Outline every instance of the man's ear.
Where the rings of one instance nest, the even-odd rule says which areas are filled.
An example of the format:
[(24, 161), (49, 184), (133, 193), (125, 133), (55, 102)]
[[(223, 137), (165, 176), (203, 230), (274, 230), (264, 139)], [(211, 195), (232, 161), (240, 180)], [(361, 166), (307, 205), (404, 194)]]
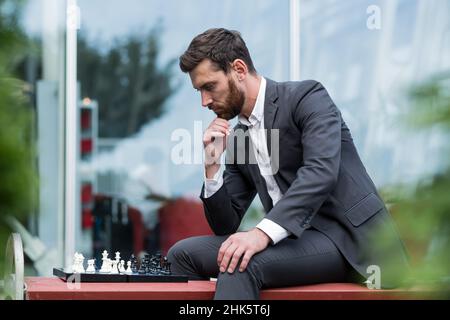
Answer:
[(235, 59), (232, 64), (233, 71), (234, 70), (237, 74), (238, 80), (244, 80), (248, 73), (248, 68), (245, 62), (241, 59)]

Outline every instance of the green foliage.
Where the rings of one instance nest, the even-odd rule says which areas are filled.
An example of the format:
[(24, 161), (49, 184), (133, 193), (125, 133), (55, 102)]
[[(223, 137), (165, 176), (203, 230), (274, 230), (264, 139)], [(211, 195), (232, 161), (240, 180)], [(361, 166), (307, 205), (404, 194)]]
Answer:
[(141, 127), (150, 121), (159, 118), (164, 112), (164, 103), (174, 91), (170, 83), (172, 75), (171, 70), (175, 60), (171, 60), (162, 70), (157, 67), (157, 61), (160, 48), (158, 40), (159, 28), (155, 28), (146, 37), (130, 36), (122, 41), (117, 41), (104, 55), (97, 46), (90, 45), (84, 36), (80, 35), (78, 39), (78, 78), (81, 84), (82, 96), (94, 99), (99, 102), (99, 133), (100, 137), (117, 138), (126, 137), (138, 132)]
[[(450, 287), (450, 162), (449, 156), (444, 149), (443, 154), (446, 164), (445, 168), (433, 176), (424, 179), (415, 185), (392, 186), (383, 190), (382, 194), (387, 201), (395, 204), (391, 209), (398, 226), (400, 233), (411, 256), (411, 273), (405, 273), (405, 279), (412, 285), (424, 284), (443, 288), (448, 294)], [(440, 134), (448, 136), (450, 125), (450, 73), (446, 72), (434, 77), (430, 81), (413, 87), (410, 93), (410, 98), (412, 115), (408, 120), (416, 129), (425, 130), (434, 130), (439, 129)]]
[(450, 72), (444, 72), (433, 77), (429, 82), (415, 86), (411, 90), (410, 94), (413, 110), (414, 111), (410, 119), (411, 124), (415, 127), (424, 128), (433, 128), (439, 126), (443, 127), (444, 131), (450, 129), (450, 94), (449, 90), (450, 84)]
[(17, 63), (22, 57), (24, 52), (23, 49), (27, 42), (18, 24), (20, 13), (21, 5), (24, 1), (16, 0), (0, 0), (0, 75), (3, 77), (14, 69)]
[(33, 164), (34, 160), (34, 145), (31, 132), (33, 119), (28, 99), (24, 93), (25, 83), (13, 77), (13, 71), (20, 60), (27, 51), (27, 41), (17, 23), (17, 19), (20, 8), (20, 1), (12, 1), (0, 0), (0, 273), (3, 268), (4, 251), (9, 231), (5, 225), (2, 218), (6, 214), (21, 218), (25, 217), (33, 208), (36, 193), (37, 179)]

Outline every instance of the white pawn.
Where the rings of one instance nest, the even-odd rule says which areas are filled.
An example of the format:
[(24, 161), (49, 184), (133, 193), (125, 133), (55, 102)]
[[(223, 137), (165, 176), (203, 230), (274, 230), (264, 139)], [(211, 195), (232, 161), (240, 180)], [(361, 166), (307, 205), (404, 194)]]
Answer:
[(86, 273), (94, 273), (96, 272), (94, 264), (95, 263), (95, 259), (89, 259), (88, 262), (88, 266), (86, 270)]
[(127, 269), (125, 271), (126, 274), (132, 274), (131, 265), (131, 261), (128, 261), (127, 264)]
[(110, 274), (119, 274), (118, 266), (117, 261), (118, 260), (113, 260), (112, 262), (112, 266)]
[(121, 259), (119, 267), (119, 271), (120, 273), (124, 273), (125, 272), (125, 268), (124, 266), (125, 262), (126, 261), (122, 260)]

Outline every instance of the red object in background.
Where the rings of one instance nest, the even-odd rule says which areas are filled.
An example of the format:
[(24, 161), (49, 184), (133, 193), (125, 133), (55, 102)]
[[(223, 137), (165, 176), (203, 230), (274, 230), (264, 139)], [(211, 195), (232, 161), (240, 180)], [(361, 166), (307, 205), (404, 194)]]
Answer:
[(147, 232), (146, 232), (141, 212), (137, 209), (128, 205), (128, 217), (132, 225), (133, 231), (133, 251), (136, 257), (144, 250), (144, 240)]
[(93, 221), (92, 209), (94, 197), (93, 199), (93, 189), (92, 184), (88, 183), (83, 183), (81, 189), (81, 195), (82, 217), (82, 227), (83, 229), (87, 229), (92, 228), (94, 220)]
[(84, 129), (90, 129), (92, 125), (91, 120), (91, 110), (82, 110), (81, 115), (81, 128)]
[(89, 203), (93, 201), (92, 186), (89, 182), (88, 184), (84, 184), (82, 185), (82, 189), (81, 198), (82, 204)]
[(166, 255), (171, 246), (178, 241), (189, 237), (201, 235), (212, 235), (213, 233), (210, 228), (205, 217), (202, 203), (199, 201), (181, 198), (174, 201), (171, 201), (164, 206), (159, 210), (160, 232), (160, 244), (162, 253)]
[(91, 138), (87, 138), (89, 139), (82, 139), (81, 142), (81, 152), (82, 154), (91, 153), (92, 151), (93, 146), (93, 142)]
[(92, 210), (90, 209), (83, 209), (82, 212), (82, 228), (85, 229), (89, 229), (93, 227), (94, 219), (93, 220)]

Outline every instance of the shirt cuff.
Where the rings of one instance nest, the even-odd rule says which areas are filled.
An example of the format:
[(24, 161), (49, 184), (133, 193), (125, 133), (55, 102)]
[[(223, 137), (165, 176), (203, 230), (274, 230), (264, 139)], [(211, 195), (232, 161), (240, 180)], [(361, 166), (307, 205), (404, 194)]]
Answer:
[(204, 192), (204, 198), (209, 198), (221, 188), (223, 184), (222, 169), (222, 165), (221, 168), (214, 176), (213, 179), (210, 179), (206, 178), (206, 174), (204, 171), (204, 185), (205, 183)]
[(290, 232), (285, 229), (278, 224), (268, 219), (263, 219), (256, 227), (266, 233), (271, 239), (273, 243), (274, 244), (275, 244), (282, 240), (290, 235)]

